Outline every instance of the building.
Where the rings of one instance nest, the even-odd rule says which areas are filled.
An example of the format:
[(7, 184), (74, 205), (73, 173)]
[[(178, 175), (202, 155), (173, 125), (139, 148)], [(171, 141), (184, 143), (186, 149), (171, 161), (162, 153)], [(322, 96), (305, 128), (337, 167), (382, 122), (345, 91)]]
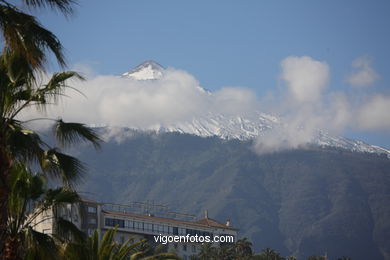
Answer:
[[(225, 225), (208, 217), (207, 210), (203, 219), (197, 220), (192, 216), (180, 213), (168, 212), (166, 206), (156, 205), (148, 203), (138, 203), (136, 202), (131, 205), (124, 205), (108, 203), (101, 203), (89, 200), (83, 199), (80, 203), (72, 205), (67, 205), (57, 209), (55, 214), (53, 209), (43, 213), (37, 220), (36, 230), (45, 233), (53, 233), (55, 228), (52, 221), (54, 215), (60, 216), (72, 222), (81, 230), (90, 236), (97, 229), (101, 237), (107, 229), (117, 226), (117, 231), (115, 235), (115, 240), (119, 243), (123, 243), (130, 238), (134, 238), (135, 240), (148, 239), (149, 243), (156, 244), (166, 244), (168, 251), (173, 251), (185, 259), (189, 259), (189, 256), (199, 253), (202, 244), (207, 237), (214, 246), (219, 246), (220, 242), (236, 242), (238, 229), (232, 227), (229, 220)], [(177, 217), (192, 218), (191, 220), (180, 219)], [(172, 215), (176, 217), (168, 217), (163, 215)], [(212, 241), (218, 238), (218, 242)], [(176, 237), (176, 242), (172, 241)]]

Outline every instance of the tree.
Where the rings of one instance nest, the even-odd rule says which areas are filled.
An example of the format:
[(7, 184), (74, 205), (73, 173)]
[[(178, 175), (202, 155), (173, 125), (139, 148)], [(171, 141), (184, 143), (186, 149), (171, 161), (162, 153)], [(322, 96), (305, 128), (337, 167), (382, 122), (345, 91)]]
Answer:
[(199, 251), (198, 258), (201, 260), (214, 259), (216, 257), (217, 249), (218, 248), (213, 247), (211, 243), (204, 243), (201, 248), (200, 253)]
[(327, 257), (323, 256), (316, 256), (312, 255), (314, 256), (310, 256), (306, 259), (309, 260), (327, 260)]
[(121, 245), (114, 241), (114, 236), (117, 228), (113, 228), (107, 231), (106, 231), (101, 240), (99, 240), (99, 235), (97, 231), (90, 237), (86, 241), (82, 241), (78, 243), (67, 243), (63, 246), (61, 255), (64, 259), (87, 260), (122, 260), (126, 259), (137, 260), (152, 260), (157, 259), (172, 260), (181, 259), (172, 253), (160, 253), (149, 256), (148, 257), (145, 248), (146, 240), (141, 240), (136, 242), (131, 238)]
[(238, 240), (235, 244), (237, 259), (249, 259), (253, 254), (252, 248), (252, 244), (247, 238), (243, 238), (243, 239)]
[[(41, 25), (35, 17), (18, 8), (15, 4), (5, 0), (0, 0), (0, 28), (2, 32), (2, 42), (3, 50), (1, 55), (0, 90), (0, 218), (0, 260), (3, 256), (6, 230), (6, 221), (8, 217), (8, 198), (10, 191), (10, 185), (9, 181), (11, 168), (15, 162), (21, 159), (27, 159), (26, 161), (38, 161), (42, 165), (44, 154), (47, 158), (47, 165), (57, 163), (57, 167), (53, 167), (54, 171), (61, 168), (60, 161), (69, 165), (73, 164), (73, 170), (81, 170), (81, 165), (70, 157), (62, 156), (54, 149), (43, 151), (41, 146), (43, 143), (37, 134), (24, 128), (22, 122), (16, 120), (16, 116), (28, 106), (35, 105), (43, 107), (50, 96), (55, 98), (59, 97), (60, 92), (66, 79), (79, 76), (74, 73), (57, 74), (52, 78), (58, 81), (50, 81), (46, 88), (42, 88), (38, 91), (31, 86), (36, 82), (36, 74), (44, 71), (48, 53), (53, 53), (61, 67), (66, 66), (62, 45), (55, 35)], [(20, 0), (21, 4), (28, 8), (48, 8), (56, 9), (66, 15), (71, 14), (73, 10), (74, 0)], [(23, 146), (24, 141), (31, 141)], [(27, 148), (32, 143), (33, 147)], [(69, 173), (72, 169), (65, 170)], [(61, 156), (59, 160), (56, 155)], [(94, 138), (93, 143), (98, 139)], [(62, 87), (53, 87), (57, 85)], [(17, 144), (18, 148), (13, 146)]]
[(286, 260), (296, 260), (298, 259), (294, 256), (290, 256), (286, 257)]
[(4, 244), (7, 227), (6, 222), (8, 218), (8, 202), (11, 189), (10, 180), (11, 170), (16, 163), (21, 162), (26, 165), (35, 164), (39, 166), (43, 174), (49, 177), (58, 179), (68, 187), (78, 180), (85, 169), (82, 163), (75, 158), (62, 152), (58, 147), (66, 147), (84, 140), (91, 142), (97, 149), (101, 140), (94, 130), (82, 124), (65, 122), (61, 119), (50, 119), (53, 123), (53, 134), (55, 138), (55, 147), (47, 144), (38, 133), (28, 128), (26, 124), (34, 118), (24, 122), (18, 118), (23, 111), (33, 108), (43, 109), (49, 104), (55, 104), (64, 93), (65, 89), (72, 88), (65, 83), (72, 78), (82, 80), (81, 76), (75, 72), (71, 71), (53, 74), (45, 84), (38, 84), (34, 74), (34, 69), (22, 55), (8, 53), (0, 56), (0, 208), (1, 212), (0, 217), (0, 249), (4, 248)]
[(253, 258), (253, 259), (262, 260), (284, 260), (284, 259), (279, 253), (274, 250), (270, 248), (264, 248), (260, 254), (256, 254)]
[[(63, 187), (52, 189), (47, 188), (45, 175), (39, 173), (33, 174), (23, 163), (16, 163), (11, 170), (11, 192), (9, 198), (9, 214), (7, 224), (7, 233), (5, 245), (5, 259), (55, 259), (58, 255), (57, 244), (55, 238), (49, 235), (37, 232), (34, 228), (39, 222), (38, 216), (42, 216), (43, 212), (57, 208), (65, 204), (77, 202), (79, 198), (76, 192)], [(50, 221), (57, 222), (57, 226), (63, 225), (60, 223), (72, 224), (61, 218), (55, 218)]]
[[(8, 1), (2, 0), (0, 2), (0, 28), (1, 28), (4, 41), (3, 54), (17, 53), (23, 57), (34, 69), (44, 69), (44, 65), (47, 59), (47, 51), (53, 53), (60, 65), (65, 67), (65, 60), (63, 52), (63, 48), (60, 42), (55, 35), (45, 28), (37, 21), (35, 17), (27, 13)], [(74, 0), (20, 0), (21, 3), (30, 8), (43, 8), (47, 7), (58, 10), (66, 15), (71, 14), (73, 11)]]

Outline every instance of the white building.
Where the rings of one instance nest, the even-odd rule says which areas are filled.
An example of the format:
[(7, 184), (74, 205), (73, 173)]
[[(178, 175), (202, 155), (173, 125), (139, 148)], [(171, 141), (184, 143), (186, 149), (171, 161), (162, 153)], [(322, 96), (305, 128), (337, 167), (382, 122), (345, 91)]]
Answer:
[[(135, 240), (148, 239), (148, 242), (156, 245), (163, 241), (156, 242), (157, 236), (165, 236), (166, 240), (170, 235), (171, 242), (166, 243), (168, 251), (172, 251), (176, 252), (178, 256), (188, 259), (191, 255), (199, 253), (203, 239), (208, 237), (212, 240), (218, 238), (220, 242), (236, 242), (238, 229), (232, 228), (229, 221), (223, 224), (208, 217), (207, 211), (204, 218), (200, 220), (182, 220), (175, 218), (156, 216), (149, 214), (131, 213), (132, 206), (106, 203), (100, 203), (83, 199), (82, 202), (74, 205), (68, 205), (57, 210), (58, 216), (61, 216), (72, 222), (81, 230), (90, 236), (97, 229), (102, 237), (105, 231), (116, 226), (118, 227), (115, 237), (116, 242), (122, 243), (130, 238), (134, 238)], [(55, 230), (52, 219), (53, 211), (47, 211), (37, 221), (36, 230), (45, 233), (51, 233)], [(184, 242), (184, 240), (173, 242), (172, 239), (185, 239), (190, 237), (191, 235), (191, 240)], [(219, 242), (213, 242), (213, 246), (219, 246)], [(197, 238), (198, 242), (193, 240)]]

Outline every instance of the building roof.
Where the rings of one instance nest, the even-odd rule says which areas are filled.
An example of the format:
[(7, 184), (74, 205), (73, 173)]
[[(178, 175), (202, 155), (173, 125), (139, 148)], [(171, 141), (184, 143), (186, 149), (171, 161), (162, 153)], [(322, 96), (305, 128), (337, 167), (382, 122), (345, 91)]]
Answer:
[(230, 226), (227, 226), (212, 219), (208, 218), (203, 219), (198, 221), (187, 221), (175, 219), (160, 217), (150, 216), (138, 214), (129, 213), (114, 211), (106, 210), (102, 210), (102, 212), (108, 214), (112, 214), (131, 217), (148, 220), (155, 221), (168, 222), (174, 224), (179, 224), (195, 226), (202, 227), (206, 227), (210, 228), (210, 227), (227, 229), (230, 230), (238, 231), (238, 229), (236, 229)]
[(101, 203), (91, 200), (81, 197), (80, 200), (81, 202), (95, 204), (104, 204), (102, 203)]
[(196, 223), (209, 226), (214, 227), (225, 228), (229, 228), (234, 229), (215, 220), (207, 217), (207, 218), (202, 219), (198, 221), (196, 221)]

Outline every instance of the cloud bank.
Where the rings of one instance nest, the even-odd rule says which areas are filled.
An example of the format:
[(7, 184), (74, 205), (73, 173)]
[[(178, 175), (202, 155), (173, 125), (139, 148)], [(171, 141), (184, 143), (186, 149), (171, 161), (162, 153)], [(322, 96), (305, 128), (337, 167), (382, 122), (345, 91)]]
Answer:
[[(329, 92), (330, 74), (330, 67), (328, 63), (305, 56), (301, 57), (289, 56), (280, 62), (282, 88), (280, 92), (273, 91), (272, 98), (259, 99), (253, 90), (243, 87), (225, 87), (211, 93), (200, 87), (199, 82), (187, 72), (168, 68), (159, 80), (151, 80), (139, 81), (114, 75), (94, 75), (89, 69), (83, 70), (92, 73), (86, 82), (70, 82), (70, 85), (81, 91), (85, 96), (71, 90), (65, 94), (70, 98), (64, 98), (58, 106), (48, 107), (46, 117), (56, 118), (60, 117), (67, 121), (81, 122), (95, 126), (125, 127), (147, 129), (156, 129), (211, 114), (237, 115), (244, 116), (258, 110), (281, 117), (281, 126), (265, 133), (255, 141), (256, 150), (260, 153), (265, 153), (297, 148), (308, 144), (317, 136), (319, 129), (331, 134), (341, 134), (347, 129), (366, 131), (380, 131), (390, 133), (390, 96), (383, 94), (367, 94), (356, 103), (352, 91)], [(354, 87), (372, 85), (379, 76), (372, 68), (370, 58), (362, 57), (355, 60), (352, 65), (354, 72), (348, 76), (348, 82)], [(43, 117), (39, 112), (32, 110), (23, 115), (22, 118)]]
[[(255, 93), (250, 89), (242, 87), (226, 87), (212, 93), (200, 87), (198, 81), (191, 75), (181, 70), (167, 69), (161, 78), (157, 80), (136, 80), (114, 75), (102, 75), (92, 76), (87, 82), (71, 82), (70, 85), (81, 91), (85, 96), (71, 90), (65, 93), (70, 98), (64, 98), (58, 106), (51, 106), (47, 109), (46, 116), (53, 118), (60, 116), (66, 121), (75, 121), (97, 126), (121, 126), (137, 128), (155, 128), (161, 126), (168, 126), (175, 123), (189, 120), (199, 116), (204, 116), (210, 113), (220, 113), (229, 115), (236, 114), (244, 114), (258, 107), (258, 100)], [(30, 110), (23, 118), (40, 117), (37, 111)]]
[[(257, 139), (255, 146), (257, 153), (264, 153), (275, 152), (286, 149), (295, 149), (311, 143), (318, 135), (320, 130), (326, 133), (338, 135), (343, 133), (347, 129), (353, 129), (363, 131), (390, 131), (390, 114), (386, 111), (390, 111), (390, 97), (383, 94), (372, 95), (363, 93), (365, 101), (358, 103), (354, 102), (355, 98), (353, 92), (332, 92), (327, 90), (330, 78), (330, 72), (329, 65), (323, 61), (317, 61), (310, 57), (298, 57), (290, 56), (281, 61), (281, 79), (284, 84), (280, 95), (275, 98), (273, 102), (280, 105), (277, 113), (281, 115), (283, 124), (277, 130), (268, 132)], [(348, 76), (348, 80), (353, 87), (363, 87), (373, 84), (379, 76), (371, 66), (371, 58), (365, 56), (356, 59), (352, 64), (355, 71)]]

